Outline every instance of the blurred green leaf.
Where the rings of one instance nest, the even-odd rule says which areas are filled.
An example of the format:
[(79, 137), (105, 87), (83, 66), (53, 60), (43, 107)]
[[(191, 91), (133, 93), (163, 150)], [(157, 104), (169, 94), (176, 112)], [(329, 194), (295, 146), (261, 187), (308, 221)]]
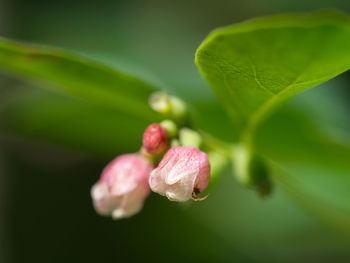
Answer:
[(109, 158), (119, 153), (134, 151), (138, 151), (142, 141), (142, 133), (149, 122), (145, 120), (123, 112), (119, 112), (101, 107), (97, 107), (82, 100), (65, 96), (42, 90), (33, 91), (29, 90), (26, 92), (22, 92), (20, 96), (15, 96), (14, 103), (10, 103), (4, 110), (1, 115), (1, 122), (2, 130), (10, 133), (23, 135), (49, 142), (53, 142), (62, 145), (81, 151), (87, 152), (91, 154), (104, 156)]
[[(0, 127), (6, 132), (60, 144), (70, 148), (95, 154), (112, 155), (123, 152), (136, 151), (141, 144), (142, 133), (149, 123), (148, 120), (126, 113), (113, 110), (95, 105), (82, 100), (43, 89), (35, 89), (31, 87), (23, 87), (20, 89), (16, 89), (8, 95), (8, 101), (4, 107), (0, 112)], [(234, 129), (217, 102), (212, 104), (196, 104), (195, 110), (192, 110), (193, 116), (192, 120), (196, 127), (229, 142), (236, 139), (237, 136)]]
[(253, 134), (258, 125), (267, 115), (271, 110), (297, 93), (330, 79), (350, 68), (350, 17), (334, 11), (327, 11), (308, 14), (294, 14), (280, 15), (255, 19), (246, 22), (215, 30), (210, 34), (197, 51), (196, 56), (197, 66), (204, 77), (209, 83), (225, 106), (229, 114), (242, 130), (249, 134)]
[(133, 76), (125, 74), (112, 68), (62, 50), (47, 47), (30, 45), (11, 41), (0, 37), (0, 67), (10, 72), (24, 76), (46, 81), (50, 82), (45, 86), (52, 87), (56, 91), (73, 96), (103, 107), (114, 110), (120, 111), (150, 120), (154, 120), (155, 114), (148, 106), (148, 97), (151, 92), (154, 91), (154, 87)]
[(344, 139), (337, 141), (331, 138), (319, 127), (313, 124), (309, 117), (305, 116), (301, 109), (298, 110), (289, 108), (285, 108), (264, 124), (259, 131), (257, 138), (257, 148), (261, 154), (272, 160), (272, 171), (273, 177), (276, 183), (304, 207), (318, 218), (350, 235), (350, 164), (348, 160), (350, 156), (350, 141)]

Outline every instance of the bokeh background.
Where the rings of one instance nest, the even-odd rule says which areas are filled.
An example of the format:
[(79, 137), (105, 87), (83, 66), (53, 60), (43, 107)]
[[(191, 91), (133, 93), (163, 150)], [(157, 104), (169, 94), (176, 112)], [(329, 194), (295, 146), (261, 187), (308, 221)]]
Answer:
[[(331, 194), (323, 195), (328, 186), (335, 192), (350, 191), (349, 185), (324, 180), (318, 189), (318, 177), (332, 175), (337, 169), (342, 176), (350, 175), (348, 152), (339, 142), (348, 141), (350, 129), (350, 109), (349, 74), (345, 73), (321, 86), (299, 95), (266, 123), (260, 132), (261, 147), (272, 159), (285, 161), (293, 171), (307, 174), (304, 193), (313, 188), (317, 201), (297, 191), (286, 182), (277, 185), (272, 197), (262, 200), (255, 193), (239, 187), (229, 171), (223, 176), (207, 201), (201, 203), (178, 205), (154, 194), (147, 200), (141, 213), (127, 220), (116, 221), (98, 216), (91, 205), (90, 187), (97, 180), (104, 165), (116, 155), (126, 151), (136, 151), (141, 143), (141, 135), (127, 125), (104, 122), (99, 116), (76, 116), (69, 107), (55, 107), (55, 99), (45, 102), (45, 98), (57, 98), (61, 96), (40, 88), (48, 84), (22, 80), (0, 72), (0, 111), (18, 102), (15, 125), (3, 127), (0, 134), (0, 262), (253, 262), (348, 262), (350, 255), (349, 214), (343, 217), (336, 215), (346, 213), (341, 204), (350, 200), (341, 200), (339, 210), (328, 210), (326, 203), (338, 198)], [(225, 117), (215, 97), (194, 66), (194, 52), (201, 42), (212, 29), (253, 17), (285, 12), (308, 11), (331, 7), (350, 13), (350, 2), (345, 0), (215, 0), (142, 1), (130, 0), (91, 1), (45, 0), (0, 0), (0, 35), (18, 40), (62, 47), (137, 74), (191, 102), (199, 113), (198, 125), (228, 141), (235, 140), (234, 128)], [(111, 126), (115, 129), (123, 129), (131, 134), (127, 144), (120, 145), (117, 138), (111, 142)], [(73, 125), (75, 121), (84, 118), (84, 126)], [(324, 141), (326, 137), (335, 138), (338, 143)], [(270, 129), (280, 131), (277, 137)]]

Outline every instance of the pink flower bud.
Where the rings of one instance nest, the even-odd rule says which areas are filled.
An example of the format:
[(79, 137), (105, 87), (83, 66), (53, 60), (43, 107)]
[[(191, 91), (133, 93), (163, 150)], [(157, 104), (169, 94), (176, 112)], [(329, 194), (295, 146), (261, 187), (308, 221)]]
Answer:
[(171, 147), (168, 152), (165, 154), (158, 167), (152, 171), (149, 180), (150, 188), (155, 192), (168, 197), (169, 200), (174, 201), (184, 202), (188, 200), (192, 197), (196, 200), (196, 195), (203, 191), (208, 185), (210, 177), (210, 167), (207, 155), (196, 148), (190, 147), (179, 147)]
[(91, 194), (94, 206), (97, 212), (102, 215), (112, 215), (113, 219), (117, 219), (132, 216), (141, 210), (144, 201), (150, 191), (148, 183), (149, 175), (153, 167), (145, 158), (138, 154), (126, 154), (118, 157), (113, 160), (107, 165), (103, 171), (100, 180), (91, 188)]
[(167, 147), (167, 133), (165, 129), (159, 124), (152, 124), (148, 126), (143, 135), (143, 146), (146, 151), (150, 154), (158, 154), (164, 151)]

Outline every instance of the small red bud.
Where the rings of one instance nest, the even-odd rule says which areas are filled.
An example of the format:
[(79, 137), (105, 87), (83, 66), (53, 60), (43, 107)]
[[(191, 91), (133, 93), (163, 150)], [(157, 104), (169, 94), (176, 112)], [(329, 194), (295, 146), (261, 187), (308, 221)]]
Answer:
[(147, 152), (148, 153), (153, 155), (158, 154), (162, 152), (166, 149), (168, 144), (167, 141), (167, 133), (165, 129), (159, 124), (152, 124), (148, 126), (143, 135), (143, 147)]

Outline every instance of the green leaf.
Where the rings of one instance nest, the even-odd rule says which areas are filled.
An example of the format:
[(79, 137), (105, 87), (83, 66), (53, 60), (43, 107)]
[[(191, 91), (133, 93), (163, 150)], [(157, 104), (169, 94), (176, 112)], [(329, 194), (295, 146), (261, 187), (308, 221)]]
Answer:
[(298, 93), (334, 77), (350, 68), (350, 18), (346, 15), (333, 11), (328, 11), (309, 14), (290, 14), (259, 18), (231, 26), (215, 30), (211, 33), (198, 49), (196, 55), (196, 63), (201, 73), (209, 83), (225, 106), (229, 114), (240, 128), (243, 136), (247, 136), (249, 141), (253, 135), (258, 125), (274, 108)]
[(108, 109), (135, 115), (152, 121), (156, 115), (148, 106), (148, 97), (150, 93), (154, 91), (154, 87), (135, 77), (118, 71), (112, 68), (62, 50), (47, 47), (30, 45), (11, 41), (0, 37), (0, 67), (8, 71), (19, 75), (42, 80), (48, 82), (49, 85), (45, 85), (57, 91), (89, 102)]
[(129, 114), (99, 107), (81, 100), (57, 94), (43, 90), (34, 91), (29, 89), (28, 92), (22, 92), (20, 96), (16, 96), (14, 102), (7, 106), (1, 114), (1, 130), (13, 134), (18, 134), (67, 147), (72, 149), (110, 158), (119, 153), (127, 152), (138, 151), (142, 141), (142, 133), (148, 124), (148, 122)]

